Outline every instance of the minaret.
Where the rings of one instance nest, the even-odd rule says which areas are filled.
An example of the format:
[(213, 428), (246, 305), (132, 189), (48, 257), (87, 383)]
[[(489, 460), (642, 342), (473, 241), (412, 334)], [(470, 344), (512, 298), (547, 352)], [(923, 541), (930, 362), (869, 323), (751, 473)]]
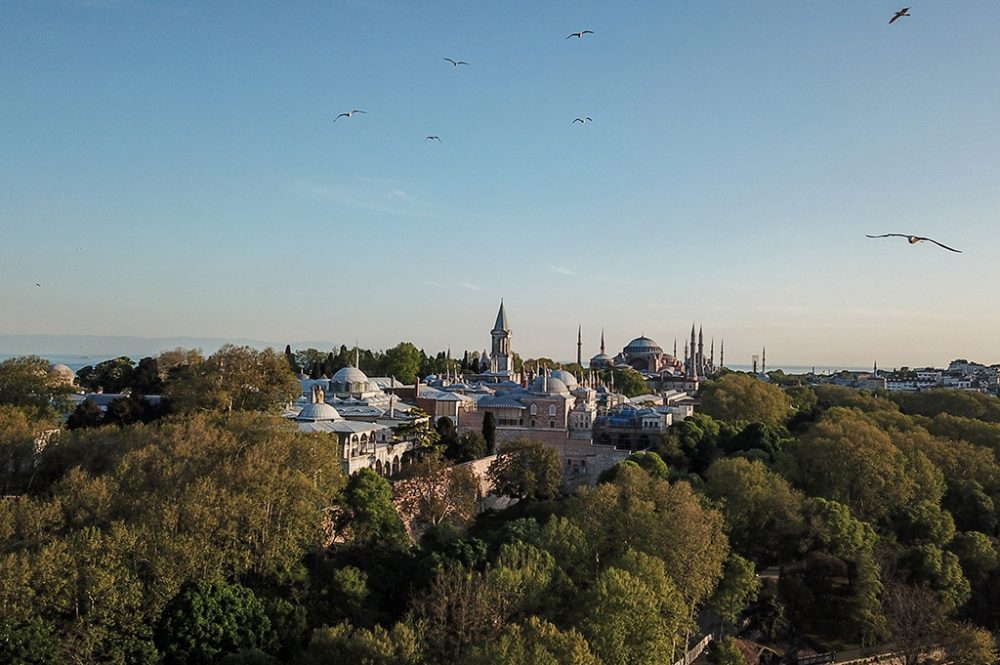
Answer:
[(715, 368), (714, 357), (714, 336), (711, 340), (709, 363), (713, 370)]
[(693, 377), (697, 376), (696, 361), (696, 349), (695, 325), (693, 322), (690, 335), (690, 343), (688, 355), (689, 365), (688, 370), (689, 376)]
[(498, 312), (495, 324), (491, 332), (492, 344), (491, 361), (494, 366), (493, 371), (501, 375), (512, 375), (511, 350), (511, 339), (512, 333), (508, 321), (503, 300), (502, 299)]
[(601, 355), (605, 355), (605, 337), (604, 330), (602, 327), (600, 346), (600, 353)]
[(577, 364), (582, 367), (582, 325), (578, 325), (578, 330), (577, 353)]
[(766, 374), (766, 347), (762, 347), (761, 369), (761, 373)]
[(697, 366), (697, 375), (699, 376), (704, 374), (704, 370), (705, 364), (704, 360), (703, 337), (702, 327), (699, 325), (698, 339)]
[(719, 364), (720, 368), (724, 368), (724, 337), (720, 342), (720, 362)]
[(673, 346), (673, 354), (675, 361), (677, 357), (677, 340), (675, 336)]

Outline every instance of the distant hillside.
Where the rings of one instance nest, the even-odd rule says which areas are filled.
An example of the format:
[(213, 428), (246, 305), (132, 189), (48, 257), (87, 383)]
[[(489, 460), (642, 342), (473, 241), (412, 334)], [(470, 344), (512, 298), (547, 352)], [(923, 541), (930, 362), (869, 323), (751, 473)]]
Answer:
[[(165, 350), (178, 347), (189, 348), (199, 348), (209, 355), (225, 344), (244, 345), (259, 348), (273, 347), (282, 350), (287, 342), (272, 342), (240, 338), (180, 337), (148, 338), (129, 336), (67, 335), (40, 335), (0, 335), (0, 355), (20, 355), (35, 354), (47, 357), (54, 356), (114, 356), (123, 355), (134, 357), (156, 355)], [(294, 350), (312, 347), (323, 350), (333, 349), (333, 343), (324, 341), (292, 341), (291, 345)]]

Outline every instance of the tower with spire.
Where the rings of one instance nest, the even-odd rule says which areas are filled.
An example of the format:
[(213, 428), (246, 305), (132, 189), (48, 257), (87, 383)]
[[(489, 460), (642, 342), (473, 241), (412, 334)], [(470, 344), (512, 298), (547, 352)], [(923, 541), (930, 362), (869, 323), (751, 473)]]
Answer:
[(503, 300), (502, 299), (494, 326), (491, 331), (492, 347), (490, 355), (491, 371), (497, 375), (509, 377), (513, 375), (513, 366), (511, 352), (511, 339), (512, 333), (508, 321)]
[(582, 325), (579, 325), (578, 328), (577, 353), (577, 357), (576, 361), (577, 365), (582, 366)]
[(705, 373), (706, 364), (704, 355), (703, 334), (703, 330), (702, 326), (699, 326), (698, 335), (698, 345), (696, 369), (697, 369), (697, 376), (703, 376)]

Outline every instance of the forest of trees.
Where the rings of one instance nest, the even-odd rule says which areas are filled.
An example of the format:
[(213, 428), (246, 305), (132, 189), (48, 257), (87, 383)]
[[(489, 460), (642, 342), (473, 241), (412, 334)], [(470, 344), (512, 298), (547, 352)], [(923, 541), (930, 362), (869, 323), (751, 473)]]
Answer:
[[(0, 663), (339, 663), (670, 664), (705, 630), (731, 635), (746, 616), (767, 640), (802, 634), (833, 648), (891, 644), (913, 665), (932, 653), (955, 662), (986, 665), (996, 658), (992, 634), (1000, 628), (1000, 562), (997, 545), (1000, 486), (1000, 399), (954, 392), (891, 397), (831, 387), (785, 389), (734, 373), (704, 387), (702, 412), (667, 429), (654, 447), (605, 472), (597, 484), (568, 495), (559, 492), (560, 462), (553, 448), (528, 440), (504, 445), (488, 474), (500, 492), (521, 500), (504, 512), (470, 511), (473, 486), (448, 460), (481, 456), (487, 440), (439, 422), (428, 453), (396, 486), (410, 488), (401, 510), (423, 525), (415, 532), (403, 524), (390, 482), (366, 470), (345, 479), (335, 449), (322, 435), (301, 433), (274, 413), (293, 385), (291, 365), (279, 354), (230, 347), (206, 359), (194, 354), (158, 358), (156, 370), (172, 408), (152, 419), (60, 430), (38, 445), (40, 435), (58, 427), (66, 389), (50, 380), (41, 359), (15, 359), (0, 364)], [(732, 642), (721, 640), (711, 656), (719, 663), (735, 663)], [(425, 490), (449, 468), (445, 501)], [(777, 581), (756, 575), (766, 567), (778, 567)]]

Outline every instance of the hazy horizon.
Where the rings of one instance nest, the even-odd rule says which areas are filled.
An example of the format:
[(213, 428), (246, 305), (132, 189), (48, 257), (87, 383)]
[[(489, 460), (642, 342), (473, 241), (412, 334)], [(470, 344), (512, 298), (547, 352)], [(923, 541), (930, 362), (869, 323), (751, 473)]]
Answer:
[[(887, 25), (898, 5), (858, 0), (830, 4), (638, 1), (624, 6), (593, 1), (472, 5), (450, 0), (424, 5), (387, 0), (271, 4), (57, 0), (51, 3), (10, 3), (0, 30), (0, 126), (0, 335), (25, 334), (318, 340), (385, 348), (407, 339), (427, 350), (484, 348), (501, 297), (506, 299), (515, 350), (524, 356), (575, 357), (577, 325), (583, 325), (585, 359), (597, 353), (602, 327), (612, 354), (643, 333), (680, 353), (693, 320), (704, 326), (706, 341), (725, 339), (728, 363), (744, 365), (766, 345), (770, 366), (940, 366), (957, 357), (995, 363), (1000, 332), (1000, 250), (996, 225), (1000, 214), (1000, 49), (1000, 4), (984, 0), (913, 7), (909, 17)], [(899, 239), (868, 240), (864, 233), (925, 234), (964, 251), (960, 254)], [(368, 113), (332, 122), (336, 114), (356, 108)], [(568, 41), (565, 35), (585, 28), (595, 33)], [(446, 56), (470, 62), (453, 68)]]

